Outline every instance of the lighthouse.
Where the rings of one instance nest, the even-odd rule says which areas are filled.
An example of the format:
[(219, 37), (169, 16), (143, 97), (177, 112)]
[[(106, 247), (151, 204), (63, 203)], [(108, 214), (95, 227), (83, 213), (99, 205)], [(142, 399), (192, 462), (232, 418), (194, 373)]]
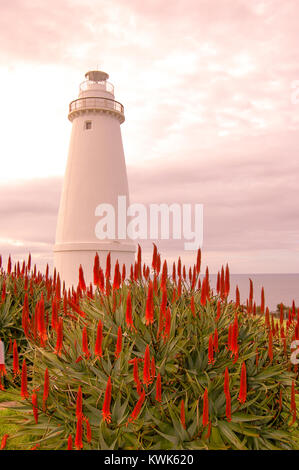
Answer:
[(127, 238), (118, 239), (114, 237), (102, 240), (97, 237), (95, 228), (99, 218), (96, 210), (99, 205), (104, 204), (112, 206), (117, 211), (119, 197), (125, 197), (129, 205), (129, 194), (125, 160), (120, 126), (125, 120), (124, 109), (123, 105), (114, 99), (114, 86), (108, 81), (109, 75), (102, 71), (88, 71), (85, 75), (85, 80), (80, 86), (78, 98), (70, 103), (68, 118), (72, 124), (72, 128), (67, 165), (63, 184), (58, 217), (54, 250), (54, 265), (61, 278), (67, 288), (78, 285), (78, 268), (82, 265), (86, 282), (91, 282), (93, 278), (93, 266), (95, 254), (99, 255), (101, 266), (105, 267), (107, 256), (110, 252), (112, 266), (118, 261), (121, 268), (125, 263), (127, 271), (134, 262), (135, 252), (135, 246), (132, 241)]

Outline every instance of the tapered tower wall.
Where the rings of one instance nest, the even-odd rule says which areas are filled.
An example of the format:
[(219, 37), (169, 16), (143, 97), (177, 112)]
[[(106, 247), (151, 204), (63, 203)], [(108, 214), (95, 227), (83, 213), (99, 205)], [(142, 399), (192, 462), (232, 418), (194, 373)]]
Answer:
[(98, 205), (104, 203), (112, 204), (117, 214), (118, 196), (126, 196), (129, 205), (129, 194), (124, 153), (121, 135), (120, 125), (124, 120), (124, 113), (123, 106), (114, 100), (113, 87), (106, 80), (94, 81), (89, 79), (81, 84), (79, 98), (70, 104), (69, 118), (72, 122), (72, 128), (67, 165), (64, 180), (57, 223), (56, 240), (54, 251), (54, 264), (61, 277), (69, 288), (72, 285), (77, 286), (79, 265), (82, 265), (87, 282), (92, 281), (93, 261), (97, 251), (103, 266), (110, 251), (112, 264), (118, 259), (121, 266), (124, 262), (128, 270), (134, 261), (135, 245), (129, 240), (98, 240), (95, 233), (96, 222), (100, 219), (95, 214), (95, 210)]

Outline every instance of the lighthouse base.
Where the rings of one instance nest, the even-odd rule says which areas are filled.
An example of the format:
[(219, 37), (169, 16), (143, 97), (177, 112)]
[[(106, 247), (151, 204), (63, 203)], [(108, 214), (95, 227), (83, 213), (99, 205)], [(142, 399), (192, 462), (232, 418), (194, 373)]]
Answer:
[(135, 246), (131, 243), (110, 242), (104, 243), (70, 243), (56, 244), (54, 248), (54, 266), (61, 279), (61, 283), (65, 282), (66, 289), (73, 287), (77, 288), (79, 279), (78, 274), (80, 265), (82, 265), (85, 281), (87, 286), (93, 282), (93, 270), (95, 254), (98, 253), (100, 260), (100, 265), (105, 273), (107, 256), (110, 252), (111, 258), (111, 274), (113, 280), (114, 265), (118, 259), (121, 272), (124, 263), (126, 267), (126, 277), (129, 277), (131, 265), (134, 265), (135, 259)]

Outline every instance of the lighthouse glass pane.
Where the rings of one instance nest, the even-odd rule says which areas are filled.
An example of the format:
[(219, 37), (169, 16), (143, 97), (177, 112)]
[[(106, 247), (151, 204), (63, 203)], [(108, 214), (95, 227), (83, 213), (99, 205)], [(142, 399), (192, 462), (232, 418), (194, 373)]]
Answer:
[(85, 127), (84, 125), (85, 130), (91, 129), (92, 127), (92, 122), (90, 121), (85, 121)]

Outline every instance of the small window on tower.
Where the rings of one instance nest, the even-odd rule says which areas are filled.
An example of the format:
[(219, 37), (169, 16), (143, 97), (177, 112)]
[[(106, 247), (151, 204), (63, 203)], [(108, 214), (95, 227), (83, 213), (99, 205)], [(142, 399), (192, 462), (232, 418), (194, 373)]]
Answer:
[(92, 122), (90, 121), (85, 121), (84, 125), (84, 129), (87, 130), (91, 129), (92, 127)]

